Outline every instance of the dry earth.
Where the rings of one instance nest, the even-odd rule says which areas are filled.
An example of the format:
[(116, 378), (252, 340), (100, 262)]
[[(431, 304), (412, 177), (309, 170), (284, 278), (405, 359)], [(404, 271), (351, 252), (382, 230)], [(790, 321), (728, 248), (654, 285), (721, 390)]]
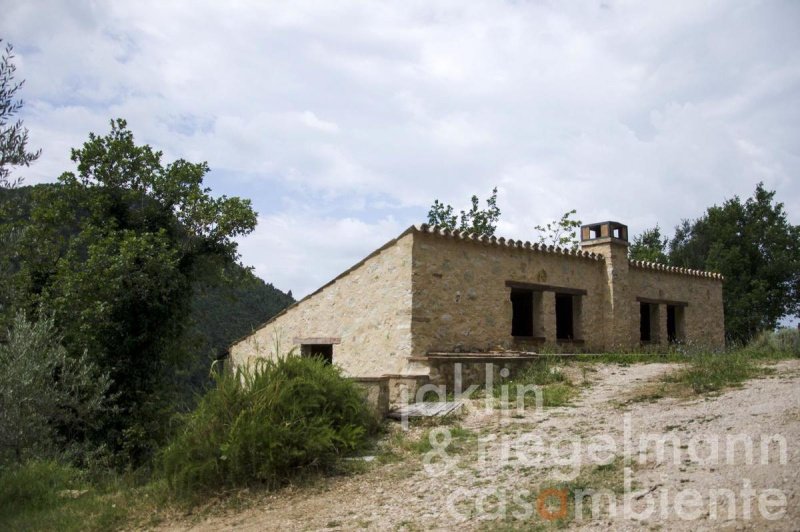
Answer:
[[(193, 521), (172, 522), (164, 528), (179, 530), (332, 530), (337, 529), (410, 530), (450, 529), (467, 530), (561, 528), (593, 530), (741, 530), (800, 530), (800, 360), (777, 363), (774, 374), (713, 397), (625, 402), (631, 391), (677, 368), (670, 364), (591, 365), (588, 373), (573, 376), (574, 382), (587, 381), (572, 406), (523, 411), (484, 410), (483, 401), (476, 400), (460, 423), (475, 434), (456, 452), (449, 452), (449, 468), (436, 458), (425, 468), (425, 454), (408, 455), (400, 462), (369, 465), (367, 471), (358, 475), (327, 479), (311, 487), (289, 488), (258, 499), (244, 511)], [(559, 492), (543, 499), (543, 489), (565, 487), (611, 488), (617, 511), (612, 513), (608, 498), (597, 496), (599, 512), (591, 512), (591, 499), (584, 499), (585, 510), (568, 522), (552, 523), (542, 517), (559, 513)], [(665, 444), (665, 456), (658, 461), (655, 443), (648, 444), (640, 457), (640, 437), (672, 438), (675, 445)], [(759, 496), (767, 503), (781, 504), (780, 496), (785, 497), (784, 512), (778, 519), (767, 519), (778, 507), (759, 508)], [(652, 513), (639, 520), (624, 510), (627, 499), (632, 510), (641, 513), (652, 503)], [(753, 443), (752, 457), (746, 454), (746, 440)], [(780, 455), (780, 441), (787, 443), (783, 460)], [(630, 486), (625, 490), (625, 472), (630, 471)], [(611, 466), (602, 466), (611, 456), (617, 457)], [(730, 489), (732, 494), (714, 493), (722, 488)], [(769, 444), (762, 453), (762, 439)], [(718, 502), (715, 513), (711, 500)]]

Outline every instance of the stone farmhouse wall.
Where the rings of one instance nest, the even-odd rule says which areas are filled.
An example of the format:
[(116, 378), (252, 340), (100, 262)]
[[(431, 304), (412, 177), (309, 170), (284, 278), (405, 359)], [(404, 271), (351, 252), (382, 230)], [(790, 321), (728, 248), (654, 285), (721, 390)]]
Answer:
[[(585, 251), (571, 252), (500, 239), (472, 239), (446, 231), (423, 227), (423, 231), (415, 233), (414, 246), (412, 333), (414, 357), (421, 357), (431, 352), (480, 352), (502, 350), (536, 350), (539, 346), (560, 344), (562, 350), (587, 351), (635, 350), (640, 346), (640, 303), (647, 302), (655, 308), (652, 344), (667, 345), (667, 304), (678, 305), (680, 314), (680, 341), (712, 348), (724, 347), (724, 322), (722, 306), (722, 279), (715, 274), (627, 260), (627, 243), (605, 237), (583, 247)], [(541, 306), (533, 345), (512, 336), (511, 287), (527, 285), (540, 290)], [(559, 293), (577, 292), (574, 319), (574, 340), (557, 340), (556, 335), (555, 296)]]
[(416, 233), (414, 241), (414, 265), (413, 280), (414, 304), (412, 315), (413, 353), (420, 357), (431, 351), (474, 351), (478, 352), (497, 349), (513, 350), (523, 348), (535, 349), (534, 345), (517, 342), (511, 334), (512, 311), (511, 290), (506, 281), (550, 286), (554, 288), (541, 292), (541, 326), (533, 335), (543, 339), (535, 342), (556, 343), (555, 294), (558, 287), (586, 290), (586, 295), (582, 297), (581, 320), (587, 326), (576, 334), (586, 348), (602, 350), (605, 341), (606, 305), (604, 263), (599, 257), (557, 253), (503, 244), (489, 240), (479, 241), (431, 233)]
[[(724, 329), (721, 276), (713, 274), (627, 260), (627, 241), (606, 235), (583, 243), (582, 251), (559, 250), (501, 238), (474, 237), (423, 225), (410, 228), (326, 285), (273, 318), (253, 334), (230, 347), (233, 365), (246, 364), (254, 357), (273, 357), (310, 344), (332, 344), (332, 361), (353, 377), (426, 376), (431, 368), (429, 353), (487, 353), (504, 351), (537, 351), (543, 344), (558, 345), (566, 351), (591, 351), (634, 350), (640, 346), (640, 309), (651, 308), (651, 343), (667, 345), (667, 311), (679, 313), (679, 341), (715, 348), (724, 347)], [(512, 290), (534, 293), (534, 324), (531, 336), (512, 336), (513, 313)], [(570, 294), (574, 305), (572, 339), (557, 339), (556, 294)]]
[[(636, 305), (636, 297), (657, 301), (661, 300), (685, 302), (683, 321), (685, 329), (682, 340), (691, 345), (715, 349), (723, 349), (725, 342), (722, 281), (705, 272), (689, 273), (673, 272), (661, 265), (633, 262), (629, 270), (629, 286)], [(659, 311), (658, 337), (655, 341), (662, 345), (667, 343), (665, 303), (661, 303)], [(638, 315), (634, 314), (636, 318), (630, 325), (629, 330), (632, 337), (638, 340)]]
[(412, 296), (411, 284), (412, 248), (412, 235), (408, 230), (320, 289), (286, 309), (250, 336), (233, 345), (229, 351), (233, 365), (247, 364), (253, 357), (274, 357), (294, 349), (299, 353), (301, 344), (333, 343), (333, 363), (341, 366), (347, 375), (363, 377), (378, 377), (388, 373), (401, 373), (411, 352), (411, 318)]

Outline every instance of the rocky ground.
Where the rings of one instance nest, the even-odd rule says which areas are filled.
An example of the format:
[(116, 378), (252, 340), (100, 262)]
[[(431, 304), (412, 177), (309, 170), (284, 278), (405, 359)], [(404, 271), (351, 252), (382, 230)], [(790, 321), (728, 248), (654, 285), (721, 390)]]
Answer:
[[(677, 366), (673, 364), (595, 365), (565, 368), (581, 391), (568, 407), (517, 410), (486, 409), (483, 401), (475, 399), (460, 420), (442, 427), (416, 426), (410, 436), (390, 435), (394, 450), (365, 465), (364, 473), (326, 479), (309, 486), (289, 488), (258, 498), (243, 511), (227, 512), (198, 520), (189, 518), (164, 525), (173, 530), (333, 530), (348, 529), (407, 530), (451, 529), (470, 530), (561, 528), (595, 530), (800, 529), (800, 360), (775, 364), (773, 374), (715, 396), (644, 400), (640, 391)], [(412, 442), (430, 437), (433, 430), (434, 447)], [(449, 436), (452, 441), (446, 449), (441, 446)], [(583, 503), (576, 509), (576, 496)], [(659, 442), (664, 451), (659, 458)]]

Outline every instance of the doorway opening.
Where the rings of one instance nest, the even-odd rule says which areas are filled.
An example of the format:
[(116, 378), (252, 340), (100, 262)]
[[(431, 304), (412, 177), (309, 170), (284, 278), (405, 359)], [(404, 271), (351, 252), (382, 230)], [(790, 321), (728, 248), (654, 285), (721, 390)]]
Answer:
[(556, 322), (556, 338), (559, 340), (571, 340), (575, 339), (575, 328), (573, 295), (556, 293), (555, 298)]
[(332, 364), (333, 354), (333, 344), (303, 344), (301, 347), (301, 355), (307, 357), (318, 357), (323, 359), (328, 364)]
[(640, 341), (643, 343), (649, 343), (652, 341), (651, 328), (651, 304), (642, 302), (640, 305)]
[(519, 337), (532, 337), (534, 328), (533, 323), (533, 292), (529, 290), (511, 290), (512, 314), (512, 336)]

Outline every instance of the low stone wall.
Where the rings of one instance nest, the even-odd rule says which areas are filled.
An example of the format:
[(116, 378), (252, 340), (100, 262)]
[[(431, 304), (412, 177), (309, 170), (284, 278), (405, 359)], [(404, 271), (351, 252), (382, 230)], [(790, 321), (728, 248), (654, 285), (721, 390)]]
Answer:
[(456, 377), (460, 371), (461, 379), (461, 392), (465, 391), (469, 386), (474, 385), (498, 384), (508, 379), (513, 379), (532, 362), (533, 358), (521, 358), (500, 357), (488, 355), (486, 357), (463, 359), (456, 357), (444, 359), (433, 359), (429, 362), (430, 368), (430, 379), (433, 384), (445, 386), (447, 393), (456, 392)]
[(415, 402), (417, 393), (420, 388), (430, 383), (430, 379), (428, 375), (387, 375), (384, 377), (388, 380), (389, 396), (389, 403), (394, 406), (407, 404)]
[(382, 377), (364, 377), (360, 378), (356, 377), (350, 379), (365, 390), (366, 394), (366, 401), (373, 410), (378, 419), (383, 419), (388, 414), (389, 408), (389, 382), (388, 378)]

